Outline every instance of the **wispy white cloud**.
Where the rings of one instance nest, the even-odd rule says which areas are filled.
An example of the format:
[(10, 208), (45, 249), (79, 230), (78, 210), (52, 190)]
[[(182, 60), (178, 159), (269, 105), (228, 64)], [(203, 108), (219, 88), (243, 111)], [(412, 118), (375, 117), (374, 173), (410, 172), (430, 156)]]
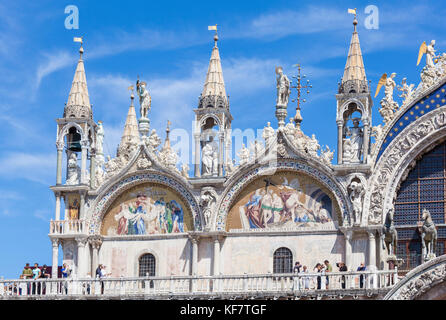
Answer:
[(45, 154), (32, 154), (21, 152), (11, 152), (4, 155), (0, 160), (0, 176), (4, 178), (22, 179), (43, 184), (47, 186), (55, 182), (52, 180), (55, 175), (56, 165), (56, 158), (55, 153)]

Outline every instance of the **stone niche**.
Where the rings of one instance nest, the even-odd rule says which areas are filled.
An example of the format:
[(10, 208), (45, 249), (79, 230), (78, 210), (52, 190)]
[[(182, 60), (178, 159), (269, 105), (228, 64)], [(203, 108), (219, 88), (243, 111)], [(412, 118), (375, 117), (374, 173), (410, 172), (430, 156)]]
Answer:
[(227, 231), (236, 229), (249, 230), (300, 230), (332, 230), (337, 229), (339, 223), (340, 209), (332, 193), (324, 186), (314, 179), (304, 174), (289, 172), (279, 172), (274, 175), (260, 177), (247, 186), (237, 197), (228, 214), (226, 226)]
[(172, 189), (158, 184), (149, 183), (141, 185), (135, 186), (127, 190), (114, 201), (104, 216), (101, 228), (101, 234), (105, 236), (123, 236), (140, 235), (163, 234), (183, 233), (189, 230), (193, 230), (193, 221), (191, 213), (186, 203), (178, 193)]

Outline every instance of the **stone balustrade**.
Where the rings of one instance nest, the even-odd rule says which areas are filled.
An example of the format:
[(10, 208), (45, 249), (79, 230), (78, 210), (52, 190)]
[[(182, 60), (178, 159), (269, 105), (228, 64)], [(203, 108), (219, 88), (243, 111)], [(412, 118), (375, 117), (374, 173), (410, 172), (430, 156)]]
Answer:
[(50, 235), (64, 235), (83, 234), (87, 233), (87, 221), (85, 220), (51, 220), (50, 223)]
[[(377, 271), (375, 272), (335, 272), (324, 274), (319, 273), (242, 275), (196, 276), (145, 277), (129, 278), (78, 279), (74, 278), (57, 279), (17, 280), (0, 280), (0, 299), (52, 299), (91, 298), (95, 299), (120, 298), (131, 298), (140, 299), (149, 298), (168, 299), (205, 298), (218, 297), (225, 298), (276, 297), (335, 296), (344, 295), (363, 296), (377, 294), (385, 294), (398, 282), (397, 271)], [(320, 278), (321, 285), (318, 289), (318, 277)], [(327, 278), (329, 283), (326, 288)]]

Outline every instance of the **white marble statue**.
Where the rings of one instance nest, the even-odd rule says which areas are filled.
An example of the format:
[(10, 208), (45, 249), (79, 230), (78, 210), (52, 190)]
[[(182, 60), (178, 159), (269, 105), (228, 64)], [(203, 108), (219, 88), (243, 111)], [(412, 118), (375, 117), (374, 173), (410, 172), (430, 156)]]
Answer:
[(231, 160), (229, 158), (225, 166), (225, 170), (227, 175), (230, 176), (235, 170), (235, 160)]
[(292, 141), (294, 144), (296, 141), (296, 128), (294, 124), (293, 118), (290, 118), (290, 120), (288, 124), (287, 123), (284, 129), (284, 132), (288, 139)]
[(104, 161), (103, 156), (100, 160), (97, 156), (96, 161), (96, 166), (95, 179), (96, 183), (95, 187), (97, 187), (101, 186), (105, 179), (105, 173), (103, 169)]
[(287, 106), (288, 104), (289, 96), (291, 92), (290, 89), (290, 82), (288, 78), (284, 73), (283, 75), (283, 70), (281, 66), (277, 67), (276, 66), (277, 82), (277, 105), (283, 106)]
[(429, 67), (434, 67), (434, 61), (436, 57), (435, 54), (436, 50), (434, 48), (435, 44), (435, 40), (431, 40), (430, 44), (426, 46), (426, 65)]
[(213, 174), (214, 154), (216, 151), (213, 144), (213, 139), (214, 138), (210, 137), (210, 141), (207, 142), (202, 149), (202, 173), (204, 176)]
[(376, 137), (375, 138), (375, 142), (379, 140), (381, 137), (383, 132), (383, 128), (382, 124), (378, 124), (380, 125), (374, 126), (372, 128), (372, 136)]
[(320, 146), (317, 139), (315, 138), (315, 134), (312, 134), (312, 136), (310, 140), (309, 138), (306, 144), (306, 149), (308, 154), (313, 157), (317, 157), (318, 155), (317, 153), (320, 148)]
[(353, 163), (360, 162), (362, 153), (363, 137), (363, 129), (359, 127), (359, 119), (357, 118), (352, 119), (354, 127), (346, 130), (346, 137), (349, 136), (344, 141), (344, 161)]
[(150, 147), (155, 150), (158, 148), (158, 147), (162, 142), (161, 138), (158, 136), (155, 129), (152, 129), (150, 134), (148, 138), (146, 140), (146, 145)]
[(181, 167), (181, 174), (184, 178), (188, 179), (189, 177), (189, 172), (188, 174), (189, 168), (188, 164), (183, 164)]
[(327, 165), (331, 165), (334, 155), (334, 149), (332, 152), (326, 144), (325, 148), (321, 153), (320, 157), (323, 162)]
[(103, 128), (102, 121), (98, 121), (98, 125), (96, 131), (96, 153), (98, 157), (102, 157), (103, 160), (103, 150), (104, 134), (104, 130)]
[(402, 92), (400, 96), (399, 94), (399, 97), (403, 98), (403, 105), (405, 105), (411, 100), (413, 93), (414, 84), (407, 85), (407, 78), (404, 78), (403, 77), (401, 86), (399, 86), (398, 84), (397, 89)]
[(66, 185), (76, 185), (80, 183), (81, 171), (81, 170), (77, 163), (77, 155), (74, 151), (70, 156), (68, 161), (67, 176)]
[(270, 146), (274, 140), (275, 136), (275, 130), (271, 127), (270, 122), (267, 122), (267, 126), (263, 128), (262, 137), (264, 139), (265, 143), (266, 146)]
[(242, 146), (242, 147), (238, 153), (239, 159), (240, 159), (239, 161), (240, 165), (243, 165), (249, 162), (250, 156), (250, 152), (248, 148), (247, 149), (243, 143)]
[(365, 192), (365, 190), (361, 182), (353, 181), (352, 181), (348, 187), (350, 199), (353, 207), (354, 218), (355, 220), (355, 225), (360, 225), (361, 220), (362, 208), (362, 199)]
[(201, 194), (200, 199), (200, 206), (202, 210), (205, 222), (205, 226), (208, 230), (210, 225), (212, 213), (214, 211), (216, 200), (214, 196), (209, 192), (205, 192)]
[(136, 85), (140, 103), (140, 110), (141, 118), (148, 118), (148, 112), (150, 111), (151, 105), (151, 97), (147, 89), (146, 88), (146, 82), (140, 82), (138, 79)]
[(394, 80), (392, 80), (396, 77), (396, 73), (392, 73), (388, 78), (387, 74), (383, 74), (379, 81), (376, 93), (375, 98), (379, 92), (381, 87), (384, 85), (385, 89), (385, 94), (384, 98), (380, 101), (381, 107), (379, 111), (385, 123), (389, 123), (393, 119), (395, 111), (397, 111), (399, 107), (397, 102), (395, 102), (393, 98), (393, 94), (396, 84)]

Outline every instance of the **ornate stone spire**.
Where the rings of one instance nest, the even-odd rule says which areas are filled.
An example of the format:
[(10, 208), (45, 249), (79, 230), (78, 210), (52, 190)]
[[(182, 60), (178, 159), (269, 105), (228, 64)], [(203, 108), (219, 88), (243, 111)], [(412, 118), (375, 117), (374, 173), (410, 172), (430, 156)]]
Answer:
[(216, 30), (214, 37), (214, 44), (203, 90), (200, 97), (199, 108), (204, 107), (229, 107), (228, 100), (226, 93), (219, 51), (217, 44), (218, 40), (218, 35)]
[(353, 92), (360, 93), (368, 93), (369, 89), (368, 87), (360, 44), (358, 34), (356, 27), (358, 23), (356, 16), (353, 21), (354, 29), (351, 40), (347, 59), (342, 80), (341, 84), (339, 89), (340, 93), (349, 93)]
[(82, 58), (84, 50), (83, 51), (82, 43), (79, 50), (80, 56), (76, 69), (72, 83), (71, 89), (68, 98), (64, 111), (64, 118), (88, 118), (92, 119), (92, 114), (88, 91), (85, 72), (83, 58)]
[(124, 146), (128, 144), (138, 144), (140, 141), (140, 137), (138, 129), (138, 124), (135, 110), (133, 100), (134, 102), (134, 96), (132, 92), (131, 97), (131, 104), (129, 108), (124, 128), (124, 131), (122, 136), (120, 146)]

